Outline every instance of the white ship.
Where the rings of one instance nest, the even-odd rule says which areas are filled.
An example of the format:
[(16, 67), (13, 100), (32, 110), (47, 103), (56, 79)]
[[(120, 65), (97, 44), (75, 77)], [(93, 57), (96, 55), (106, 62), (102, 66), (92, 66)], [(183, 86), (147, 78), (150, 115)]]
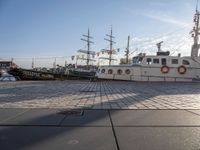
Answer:
[(118, 65), (100, 66), (97, 72), (96, 76), (100, 79), (124, 80), (139, 81), (158, 81), (185, 82), (200, 81), (200, 65), (199, 46), (200, 48), (199, 39), (200, 30), (199, 25), (199, 19), (200, 13), (196, 8), (196, 12), (194, 16), (194, 27), (192, 31), (192, 35), (194, 42), (191, 49), (191, 56), (183, 57), (181, 57), (181, 55), (176, 56), (172, 56), (168, 55), (171, 53), (161, 51), (161, 43), (158, 43), (158, 50), (157, 55), (151, 55), (149, 56), (145, 54), (141, 54), (137, 56), (132, 58), (132, 62), (131, 64), (123, 65)]

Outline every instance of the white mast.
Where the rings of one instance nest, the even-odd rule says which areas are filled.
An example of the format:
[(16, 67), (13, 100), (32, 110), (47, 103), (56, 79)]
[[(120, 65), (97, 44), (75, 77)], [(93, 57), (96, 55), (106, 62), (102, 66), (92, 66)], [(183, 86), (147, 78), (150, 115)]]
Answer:
[(196, 8), (196, 12), (194, 16), (194, 26), (192, 31), (192, 35), (194, 43), (193, 43), (191, 51), (191, 57), (198, 57), (199, 47), (200, 46), (199, 41), (199, 33), (200, 35), (199, 30), (200, 30), (199, 25), (199, 18), (200, 14), (198, 10), (198, 0), (197, 1)]
[(125, 51), (126, 60), (126, 64), (130, 63), (129, 62), (129, 53), (130, 55), (129, 46), (130, 40), (130, 36), (128, 36), (127, 47)]

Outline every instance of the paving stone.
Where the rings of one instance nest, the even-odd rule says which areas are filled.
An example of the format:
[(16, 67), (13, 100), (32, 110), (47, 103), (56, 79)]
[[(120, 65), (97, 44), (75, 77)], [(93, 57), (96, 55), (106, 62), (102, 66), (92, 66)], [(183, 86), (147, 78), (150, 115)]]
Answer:
[(120, 150), (198, 150), (200, 147), (200, 137), (199, 139), (200, 131), (200, 127), (156, 127), (158, 128), (152, 127), (115, 127), (115, 130)]
[(108, 111), (106, 110), (84, 110), (83, 113), (83, 115), (79, 116), (67, 116), (63, 121), (61, 125), (64, 126), (111, 126), (110, 119), (108, 113)]
[(193, 114), (184, 110), (110, 110), (111, 114), (111, 116), (114, 126), (200, 126), (200, 116)]
[(6, 108), (4, 109), (0, 109), (0, 124), (1, 124), (10, 119), (13, 119), (20, 115), (22, 115), (22, 114), (27, 112), (29, 109), (22, 109), (14, 108), (16, 109), (10, 108)]
[(116, 150), (117, 148), (116, 147), (111, 127), (57, 127), (0, 127), (0, 149), (3, 150), (57, 150), (94, 150)]
[(1, 124), (10, 125), (58, 125), (65, 116), (63, 115), (57, 114), (58, 110), (52, 109), (31, 109), (31, 110), (24, 113), (14, 118), (7, 119), (7, 120), (1, 123)]
[[(95, 105), (100, 103), (103, 109), (116, 109), (116, 107), (111, 108), (110, 104), (115, 104), (121, 108), (119, 109), (200, 109), (200, 88), (199, 83), (149, 83), (118, 81), (102, 81), (94, 82), (69, 80), (67, 81), (24, 81), (4, 83), (0, 82), (0, 108), (74, 108), (79, 107), (85, 108), (96, 109)], [(138, 108), (132, 107), (128, 107), (133, 105)]]

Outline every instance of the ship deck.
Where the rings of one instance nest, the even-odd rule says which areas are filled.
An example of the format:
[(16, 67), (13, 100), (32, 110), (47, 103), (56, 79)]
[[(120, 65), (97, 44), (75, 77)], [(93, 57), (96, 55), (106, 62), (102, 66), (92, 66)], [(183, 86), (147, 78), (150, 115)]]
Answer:
[(8, 82), (0, 82), (0, 149), (7, 150), (13, 149), (18, 150), (26, 149), (27, 150), (37, 149), (48, 150), (54, 149), (81, 150), (95, 149), (102, 150), (148, 150), (163, 149), (161, 150), (178, 149), (184, 150), (193, 149), (195, 150), (200, 148), (200, 83), (161, 83), (117, 81), (100, 81), (94, 82), (70, 80), (68, 81), (30, 81)]

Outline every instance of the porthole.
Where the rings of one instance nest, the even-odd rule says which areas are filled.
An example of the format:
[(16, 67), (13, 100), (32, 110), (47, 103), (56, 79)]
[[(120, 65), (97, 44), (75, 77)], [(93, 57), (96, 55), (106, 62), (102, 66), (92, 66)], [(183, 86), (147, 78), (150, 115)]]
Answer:
[(110, 68), (108, 71), (108, 74), (112, 74), (113, 72), (112, 68), (111, 70)]
[(130, 74), (131, 73), (130, 69), (126, 69), (125, 72), (126, 74)]
[(118, 71), (117, 69), (117, 74), (121, 75), (123, 72), (120, 68)]
[(105, 69), (103, 69), (102, 68), (101, 73), (105, 73)]

